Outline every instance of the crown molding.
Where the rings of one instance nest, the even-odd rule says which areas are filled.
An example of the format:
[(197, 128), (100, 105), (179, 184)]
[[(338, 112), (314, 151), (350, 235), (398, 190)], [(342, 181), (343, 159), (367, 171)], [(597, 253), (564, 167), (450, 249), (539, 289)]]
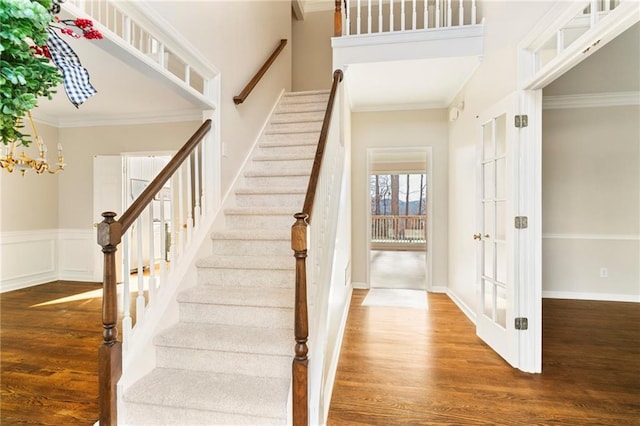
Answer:
[(640, 105), (640, 91), (629, 91), (625, 92), (616, 92), (596, 93), (569, 95), (543, 96), (543, 109), (548, 110), (558, 109), (579, 108), (605, 107), (622, 106), (627, 106)]
[(106, 126), (152, 124), (174, 122), (202, 121), (202, 111), (198, 109), (188, 110), (161, 113), (155, 112), (135, 114), (110, 115), (106, 116), (88, 116), (76, 118), (61, 117), (57, 119), (54, 117), (34, 111), (33, 116), (34, 120), (40, 123), (59, 128)]

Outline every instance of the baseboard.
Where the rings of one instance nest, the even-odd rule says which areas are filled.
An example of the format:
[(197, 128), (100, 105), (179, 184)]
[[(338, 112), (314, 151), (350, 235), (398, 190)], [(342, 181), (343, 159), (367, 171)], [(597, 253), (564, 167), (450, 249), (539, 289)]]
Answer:
[(461, 299), (452, 291), (449, 288), (446, 293), (449, 297), (467, 317), (473, 324), (476, 324), (476, 312), (472, 309)]
[(342, 315), (340, 326), (336, 337), (337, 341), (330, 365), (325, 386), (325, 400), (323, 405), (325, 408), (324, 419), (328, 418), (329, 411), (333, 388), (334, 386), (337, 369), (342, 346), (343, 339), (346, 328), (347, 320), (352, 296), (353, 286), (348, 292), (345, 303), (345, 306)]
[(369, 289), (370, 287), (368, 283), (362, 282), (352, 282), (352, 288), (355, 289)]
[(597, 301), (629, 302), (633, 302), (640, 303), (640, 295), (604, 293), (571, 292), (555, 291), (542, 291), (542, 298), (559, 299), (590, 300)]

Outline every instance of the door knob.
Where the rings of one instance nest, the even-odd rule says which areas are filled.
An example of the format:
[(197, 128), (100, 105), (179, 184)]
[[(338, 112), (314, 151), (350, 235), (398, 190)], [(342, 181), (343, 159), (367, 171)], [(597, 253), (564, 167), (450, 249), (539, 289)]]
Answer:
[(481, 240), (482, 236), (480, 233), (476, 233), (473, 235), (473, 239), (476, 240)]
[(490, 238), (490, 233), (489, 235), (488, 233), (483, 236), (486, 238)]

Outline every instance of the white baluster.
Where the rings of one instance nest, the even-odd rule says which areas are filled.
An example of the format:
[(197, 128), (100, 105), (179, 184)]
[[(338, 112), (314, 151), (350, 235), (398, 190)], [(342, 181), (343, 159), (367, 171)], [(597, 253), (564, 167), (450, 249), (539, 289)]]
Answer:
[(123, 314), (122, 326), (123, 332), (123, 350), (128, 350), (132, 327), (130, 291), (130, 247), (129, 240), (130, 231), (127, 231), (123, 237), (122, 244), (123, 242), (123, 283), (122, 292)]
[(351, 31), (351, 19), (350, 6), (351, 0), (346, 0), (345, 12), (346, 18), (346, 35), (350, 35)]
[(184, 73), (185, 75), (184, 82), (189, 86), (191, 86), (190, 82), (190, 78), (191, 68), (189, 65), (185, 65)]
[(361, 34), (361, 0), (357, 0), (357, 17), (356, 30), (356, 34), (359, 35)]
[(138, 260), (137, 275), (138, 295), (136, 301), (136, 326), (142, 323), (144, 318), (145, 301), (144, 296), (144, 285), (143, 262), (143, 244), (142, 215), (135, 221), (137, 233), (136, 237), (137, 245), (137, 256)]
[(187, 195), (186, 199), (187, 215), (187, 227), (186, 232), (187, 236), (186, 241), (187, 245), (191, 241), (192, 237), (194, 220), (193, 219), (193, 195), (192, 191), (193, 187), (193, 182), (191, 170), (191, 162), (192, 156), (189, 156), (185, 162), (186, 164), (185, 170), (186, 174), (186, 191)]
[(557, 42), (556, 47), (557, 51), (556, 54), (560, 54), (564, 49), (564, 37), (565, 33), (564, 29), (560, 29), (557, 33)]
[(428, 29), (429, 25), (429, 17), (428, 4), (428, 0), (424, 0), (424, 12), (423, 10), (424, 23), (423, 27), (424, 29)]
[(167, 234), (166, 230), (165, 209), (166, 193), (162, 190), (160, 198), (160, 209), (159, 207), (160, 215), (160, 226), (161, 230), (160, 247), (160, 272), (159, 283), (162, 287), (166, 282), (166, 257), (167, 251), (166, 240)]
[(171, 179), (171, 197), (169, 205), (170, 205), (170, 221), (171, 237), (170, 241), (169, 254), (170, 262), (176, 262), (177, 260), (176, 252), (177, 248), (176, 240), (177, 240), (179, 232), (179, 220), (177, 216), (176, 209), (177, 197), (178, 193), (177, 188), (177, 179), (175, 173)]
[(604, 4), (603, 11), (605, 12), (609, 12), (610, 10), (610, 0), (604, 0)]
[(598, 15), (598, 0), (591, 0), (590, 5), (590, 27), (592, 27), (596, 25), (598, 21), (599, 16)]
[(440, 27), (440, 19), (441, 15), (440, 4), (440, 0), (435, 0), (436, 5), (435, 10), (435, 27), (438, 28)]
[(401, 2), (401, 31), (405, 31), (405, 21), (406, 17), (405, 12), (405, 1), (407, 0), (400, 0)]
[(459, 20), (458, 24), (459, 26), (463, 26), (464, 24), (464, 11), (463, 0), (459, 0)]
[(417, 15), (416, 4), (416, 0), (412, 0), (412, 30), (416, 30), (417, 28)]
[(378, 33), (383, 32), (383, 12), (382, 14), (383, 8), (383, 4), (382, 0), (379, 0), (378, 3)]
[(194, 217), (194, 228), (198, 229), (201, 219), (201, 196), (202, 196), (200, 187), (201, 179), (200, 171), (202, 158), (201, 153), (204, 143), (202, 140), (194, 152), (194, 159), (195, 169), (194, 173), (195, 179), (195, 194)]
[(179, 236), (177, 244), (177, 255), (178, 261), (184, 252), (185, 244), (185, 238), (186, 224), (185, 215), (184, 196), (185, 198), (184, 189), (184, 165), (179, 168), (178, 173), (178, 210), (179, 221), (178, 225), (179, 229)]
[(127, 16), (123, 15), (123, 24), (122, 22), (123, 30), (123, 39), (129, 44), (131, 44), (132, 28), (132, 24), (130, 18)]
[(367, 27), (367, 33), (370, 34), (371, 34), (372, 21), (372, 0), (368, 0), (368, 8)]
[(471, 13), (471, 25), (475, 25), (477, 22), (477, 17), (476, 0), (472, 0)]
[(155, 303), (156, 298), (156, 289), (155, 266), (155, 243), (154, 239), (155, 235), (154, 223), (153, 201), (148, 205), (149, 215), (149, 283), (148, 287), (149, 297), (149, 304)]
[[(389, 2), (390, 6), (390, 16), (389, 21), (390, 19), (389, 27), (389, 31), (392, 32), (394, 31), (394, 0), (390, 0)], [(405, 0), (400, 0), (403, 1)]]
[(447, 27), (451, 27), (452, 25), (452, 0), (446, 0), (447, 2)]

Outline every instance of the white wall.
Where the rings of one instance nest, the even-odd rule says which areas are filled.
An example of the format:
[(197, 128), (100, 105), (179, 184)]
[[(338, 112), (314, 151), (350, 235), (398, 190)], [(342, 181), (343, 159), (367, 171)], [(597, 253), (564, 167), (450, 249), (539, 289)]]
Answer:
[(465, 305), (467, 312), (475, 312), (476, 302), (476, 246), (472, 237), (476, 230), (476, 159), (475, 152), (478, 133), (477, 116), (516, 89), (517, 83), (517, 45), (520, 41), (549, 9), (554, 2), (518, 1), (510, 2), (502, 1), (482, 2), (483, 8), (482, 15), (485, 19), (485, 35), (483, 60), (476, 72), (453, 102), (454, 106), (464, 99), (465, 107), (457, 121), (451, 123), (449, 130), (449, 224), (456, 224), (449, 229), (449, 262), (448, 275), (449, 291), (457, 302)]
[[(222, 160), (222, 195), (226, 193), (254, 143), (281, 91), (291, 89), (291, 1), (247, 1), (243, 0), (227, 1), (177, 1), (148, 2), (154, 8), (200, 51), (221, 72), (221, 138), (226, 155)], [(237, 96), (279, 44), (280, 39), (288, 39), (288, 44), (244, 103), (237, 106), (233, 103), (233, 97)]]
[[(640, 107), (636, 106), (556, 109), (543, 111), (542, 193), (543, 197), (543, 296), (603, 300), (640, 301)], [(606, 277), (601, 277), (601, 268), (606, 268)]]
[(292, 90), (297, 91), (329, 89), (332, 81), (332, 56), (331, 39), (334, 29), (333, 11), (319, 11), (305, 14), (304, 21), (293, 20), (292, 24), (293, 50), (293, 63)]
[(432, 182), (432, 193), (428, 195), (433, 204), (432, 253), (432, 261), (433, 275), (431, 285), (437, 287), (447, 287), (448, 203), (448, 132), (447, 111), (442, 109), (425, 110), (371, 112), (352, 113), (352, 282), (366, 283), (366, 273), (369, 262), (369, 254), (366, 249), (368, 230), (367, 208), (369, 204), (369, 178), (367, 174), (367, 148), (399, 148), (432, 147), (432, 158), (433, 170), (429, 171)]

